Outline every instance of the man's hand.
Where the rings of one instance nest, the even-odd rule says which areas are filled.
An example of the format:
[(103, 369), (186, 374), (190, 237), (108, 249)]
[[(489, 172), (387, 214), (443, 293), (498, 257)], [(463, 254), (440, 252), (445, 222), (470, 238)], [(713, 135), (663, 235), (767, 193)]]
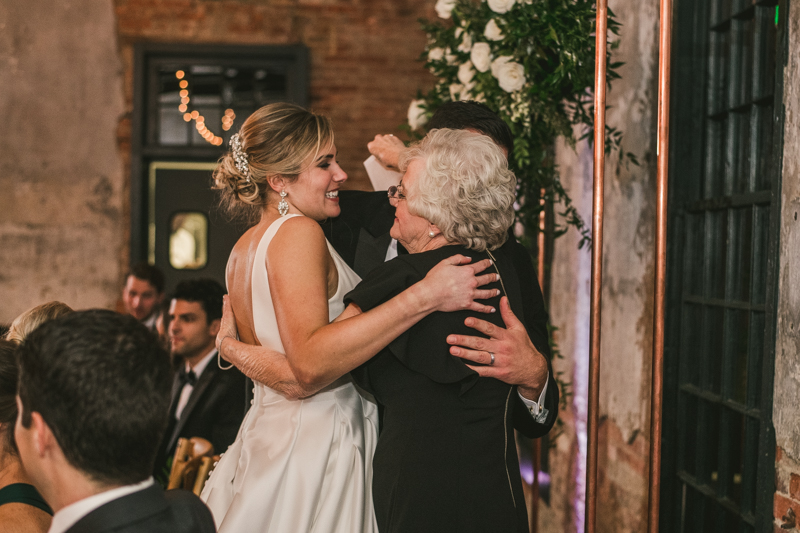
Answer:
[(424, 279), (415, 285), (417, 292), (424, 303), (422, 307), (435, 311), (449, 312), (467, 309), (478, 312), (495, 312), (494, 308), (474, 301), (491, 298), (499, 294), (498, 289), (479, 289), (484, 285), (497, 281), (500, 277), (494, 273), (478, 275), (491, 266), (491, 260), (487, 259), (471, 264), (471, 258), (461, 255), (455, 255), (441, 261), (432, 269), (428, 273)]
[[(517, 318), (511, 310), (507, 297), (502, 297), (500, 304), (500, 309), (506, 330), (488, 322), (472, 317), (465, 319), (466, 325), (488, 336), (489, 338), (471, 336), (449, 335), (446, 340), (451, 346), (450, 353), (469, 362), (480, 363), (487, 366), (469, 366), (482, 376), (495, 378), (511, 385), (517, 385), (520, 393), (527, 399), (537, 401), (548, 378), (548, 366), (544, 357), (533, 345), (524, 326)], [(494, 363), (492, 364), (492, 354), (494, 354)]]
[(377, 158), (381, 164), (388, 168), (396, 170), (399, 168), (399, 154), (406, 148), (402, 141), (393, 135), (379, 135), (375, 136), (374, 140), (367, 144), (369, 152)]

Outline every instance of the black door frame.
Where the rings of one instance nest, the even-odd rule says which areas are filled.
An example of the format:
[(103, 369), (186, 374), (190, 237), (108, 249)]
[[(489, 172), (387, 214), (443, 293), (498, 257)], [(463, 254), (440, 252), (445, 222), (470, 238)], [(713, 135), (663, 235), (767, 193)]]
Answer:
[[(675, 439), (676, 430), (682, 424), (695, 424), (697, 420), (679, 420), (677, 407), (678, 356), (680, 332), (680, 315), (683, 260), (681, 254), (685, 197), (680, 185), (681, 177), (687, 166), (702, 164), (698, 159), (697, 142), (702, 144), (705, 111), (703, 107), (707, 88), (705, 61), (708, 28), (694, 18), (695, 0), (675, 0), (673, 42), (671, 127), (668, 259), (664, 400), (662, 447), (661, 504), (660, 531), (682, 533), (678, 525), (680, 511), (677, 473), (678, 451)], [(774, 151), (769, 159), (767, 171), (772, 175), (772, 186), (770, 191), (769, 246), (766, 268), (765, 327), (761, 366), (761, 399), (763, 428), (759, 433), (755, 503), (755, 532), (771, 533), (773, 529), (773, 501), (775, 490), (775, 437), (772, 417), (778, 290), (784, 111), (783, 100), (783, 78), (788, 56), (788, 0), (778, 0), (779, 22), (777, 26), (773, 116), (772, 121)], [(752, 2), (763, 5), (769, 2)]]
[(134, 48), (133, 107), (131, 133), (130, 199), (131, 203), (130, 228), (130, 264), (148, 260), (149, 226), (149, 166), (152, 161), (204, 163), (216, 161), (227, 148), (223, 146), (159, 146), (148, 142), (148, 129), (153, 127), (157, 110), (153, 101), (148, 101), (157, 91), (144, 85), (156, 82), (147, 72), (151, 62), (166, 59), (181, 63), (205, 62), (240, 63), (287, 61), (293, 65), (287, 80), (289, 86), (287, 90), (294, 103), (306, 107), (309, 101), (309, 51), (303, 44), (249, 46), (218, 44), (137, 43)]

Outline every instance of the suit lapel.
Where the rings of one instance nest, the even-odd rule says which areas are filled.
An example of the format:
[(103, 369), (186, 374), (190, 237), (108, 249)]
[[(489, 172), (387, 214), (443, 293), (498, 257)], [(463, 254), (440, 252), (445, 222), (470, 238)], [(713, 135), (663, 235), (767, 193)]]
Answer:
[(147, 488), (122, 497), (107, 503), (92, 511), (69, 528), (65, 533), (97, 533), (114, 530), (126, 525), (134, 523), (161, 512), (167, 509), (168, 505), (162, 489), (155, 484)]
[[(179, 419), (175, 425), (169, 440), (167, 443), (166, 450), (171, 450), (178, 440), (178, 437), (199, 401), (214, 379), (219, 371), (215, 361), (212, 359), (206, 367), (194, 387), (186, 405), (183, 410)], [(174, 419), (174, 409), (172, 415)]]
[(375, 236), (365, 229), (361, 228), (355, 255), (353, 270), (362, 278), (366, 276), (370, 271), (384, 262), (391, 239), (391, 237), (388, 232)]

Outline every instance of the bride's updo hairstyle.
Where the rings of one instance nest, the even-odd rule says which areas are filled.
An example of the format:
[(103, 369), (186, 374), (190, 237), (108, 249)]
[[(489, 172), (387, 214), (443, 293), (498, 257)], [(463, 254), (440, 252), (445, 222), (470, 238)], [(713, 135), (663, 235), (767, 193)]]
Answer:
[(258, 212), (266, 203), (269, 194), (274, 194), (268, 182), (269, 177), (281, 176), (288, 181), (294, 181), (308, 167), (309, 155), (312, 165), (321, 150), (328, 148), (335, 140), (330, 120), (326, 117), (315, 114), (297, 105), (286, 103), (273, 103), (262, 107), (246, 119), (238, 134), (238, 141), (232, 138), (230, 151), (221, 158), (213, 174), (214, 188), (221, 191), (220, 206), (233, 215), (258, 216)]

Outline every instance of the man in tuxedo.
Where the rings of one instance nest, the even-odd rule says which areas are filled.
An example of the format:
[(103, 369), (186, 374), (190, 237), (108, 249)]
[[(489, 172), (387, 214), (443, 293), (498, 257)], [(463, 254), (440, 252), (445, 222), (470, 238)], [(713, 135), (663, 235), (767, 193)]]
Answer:
[[(519, 287), (523, 298), (521, 322), (508, 307), (500, 309), (506, 324), (506, 329), (498, 328), (484, 321), (471, 319), (469, 325), (490, 338), (451, 335), (448, 339), (453, 355), (464, 358), (466, 363), (480, 363), (487, 366), (473, 366), (481, 376), (493, 377), (518, 387), (519, 399), (514, 413), (515, 427), (528, 437), (540, 437), (551, 429), (557, 417), (559, 392), (553, 381), (547, 325), (548, 318), (542, 293), (529, 253), (512, 235), (496, 253), (506, 253), (512, 260), (518, 275), (516, 280), (505, 280), (506, 284)], [(389, 232), (394, 222), (394, 211), (385, 192), (339, 191), (341, 215), (322, 224), (326, 236), (343, 259), (362, 277), (375, 267), (405, 251), (390, 237)], [(442, 105), (430, 120), (430, 128), (466, 129), (489, 136), (508, 154), (513, 150), (513, 138), (509, 126), (486, 106), (477, 102), (451, 102)], [(387, 168), (397, 168), (399, 154), (405, 146), (392, 135), (378, 135), (369, 145), (370, 150)]]
[(158, 268), (145, 262), (134, 265), (126, 277), (126, 281), (123, 290), (123, 302), (127, 314), (131, 315), (145, 325), (150, 331), (155, 331), (161, 301), (163, 300), (164, 286), (164, 275)]
[(33, 332), (19, 348), (20, 382), (18, 397), (19, 413), (15, 430), (15, 438), (23, 465), (32, 482), (55, 512), (49, 533), (202, 533), (215, 531), (213, 519), (207, 507), (192, 493), (185, 491), (164, 492), (150, 477), (158, 443), (165, 429), (171, 374), (167, 357), (154, 335), (133, 318), (102, 309), (72, 313), (46, 323)]
[(171, 296), (169, 311), (169, 337), (172, 356), (178, 361), (178, 370), (173, 380), (168, 428), (161, 443), (154, 473), (157, 479), (167, 480), (169, 474), (167, 468), (169, 460), (174, 454), (179, 438), (201, 437), (210, 441), (216, 453), (223, 453), (234, 440), (249, 405), (245, 377), (236, 367), (224, 371), (218, 366), (215, 341), (220, 325), (224, 290), (220, 284), (212, 279), (196, 279), (180, 282)]

